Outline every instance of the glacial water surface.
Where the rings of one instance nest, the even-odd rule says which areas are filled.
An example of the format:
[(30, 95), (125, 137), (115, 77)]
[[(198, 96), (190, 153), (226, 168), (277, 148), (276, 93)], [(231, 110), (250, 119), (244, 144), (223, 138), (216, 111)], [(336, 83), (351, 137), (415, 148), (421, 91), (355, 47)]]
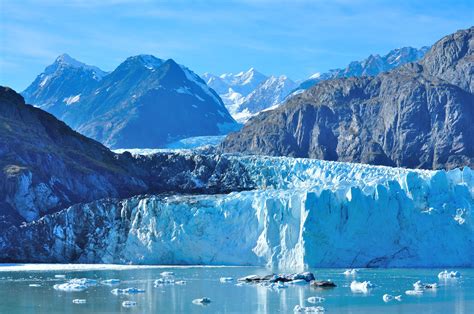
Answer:
[[(0, 313), (292, 313), (296, 305), (309, 306), (324, 306), (326, 313), (474, 313), (474, 269), (454, 269), (462, 273), (460, 278), (445, 280), (436, 277), (442, 269), (362, 269), (354, 276), (343, 275), (344, 269), (313, 269), (316, 278), (322, 280), (330, 279), (337, 284), (336, 288), (325, 290), (316, 289), (306, 285), (275, 289), (249, 284), (237, 285), (237, 278), (252, 274), (267, 274), (271, 272), (263, 268), (249, 267), (163, 267), (141, 268), (113, 267), (102, 269), (87, 269), (65, 270), (57, 267), (53, 270), (23, 268), (12, 265), (0, 265)], [(55, 290), (53, 285), (63, 283), (74, 278), (87, 278), (97, 280), (98, 284), (80, 292), (67, 292)], [(426, 283), (438, 283), (438, 288), (418, 296), (405, 295), (405, 290), (413, 290), (413, 283), (419, 280)], [(366, 293), (355, 293), (351, 291), (350, 284), (352, 280), (362, 281), (369, 280), (377, 286)], [(185, 284), (169, 284), (154, 286), (155, 279), (162, 278), (162, 272), (174, 272), (174, 281), (185, 281)], [(112, 289), (130, 287), (144, 289), (144, 293), (128, 295), (113, 295)], [(402, 300), (385, 303), (382, 298), (385, 293), (393, 295), (402, 295)], [(212, 302), (207, 305), (195, 305), (192, 300), (203, 297), (209, 298)], [(104, 285), (99, 282), (107, 279), (120, 279), (120, 283), (114, 286)], [(310, 304), (307, 299), (314, 296), (325, 298), (322, 303)], [(136, 306), (128, 308), (122, 306), (123, 301), (136, 301)], [(231, 277), (236, 280), (222, 283), (220, 277)], [(86, 300), (86, 304), (76, 304), (72, 302), (76, 299)]]

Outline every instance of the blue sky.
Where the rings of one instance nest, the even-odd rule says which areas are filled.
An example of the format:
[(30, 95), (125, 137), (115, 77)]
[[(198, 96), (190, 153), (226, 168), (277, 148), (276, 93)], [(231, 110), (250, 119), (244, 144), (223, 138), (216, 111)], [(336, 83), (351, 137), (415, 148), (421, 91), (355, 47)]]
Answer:
[(62, 1), (54, 0), (0, 0), (0, 84), (10, 86), (21, 91), (48, 65), (61, 53), (66, 52), (80, 61), (97, 66), (105, 70), (112, 70), (128, 56), (144, 53), (163, 58), (172, 58), (200, 74), (207, 72), (219, 74), (225, 72), (237, 72), (253, 67), (265, 74), (285, 74), (294, 79), (302, 79), (316, 72), (322, 72), (332, 68), (343, 67), (351, 61), (365, 58), (370, 54), (384, 54), (394, 48), (405, 46), (419, 47), (431, 44), (446, 34), (474, 25), (474, 0), (462, 1), (386, 1), (342, 0), (324, 1), (320, 0), (266, 1), (203, 1), (99, 0), (95, 1), (77, 0)]

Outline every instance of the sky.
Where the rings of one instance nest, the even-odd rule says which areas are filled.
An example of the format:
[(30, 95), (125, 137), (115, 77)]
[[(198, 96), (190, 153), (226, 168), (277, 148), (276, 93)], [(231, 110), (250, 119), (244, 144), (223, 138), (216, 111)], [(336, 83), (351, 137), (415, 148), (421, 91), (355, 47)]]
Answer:
[(129, 56), (140, 54), (151, 54), (164, 59), (172, 58), (200, 75), (207, 71), (216, 74), (232, 72), (236, 73), (252, 67), (267, 75), (286, 75), (295, 80), (301, 80), (315, 73), (346, 66), (350, 61), (363, 59), (372, 54), (385, 54), (392, 49), (407, 46), (418, 47), (431, 45), (443, 36), (474, 25), (474, 0), (461, 1), (415, 0), (408, 1), (362, 0), (300, 0), (208, 1), (176, 0), (172, 1), (146, 0), (0, 0), (0, 84), (22, 91), (60, 54), (67, 53), (80, 61), (111, 71)]

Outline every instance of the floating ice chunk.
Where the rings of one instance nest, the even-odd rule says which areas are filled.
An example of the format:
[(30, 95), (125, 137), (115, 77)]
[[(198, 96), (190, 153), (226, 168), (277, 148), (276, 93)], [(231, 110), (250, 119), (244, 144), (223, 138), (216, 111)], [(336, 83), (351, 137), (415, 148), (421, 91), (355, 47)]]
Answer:
[(402, 297), (401, 295), (395, 296), (393, 296), (389, 294), (384, 294), (383, 297), (383, 301), (386, 302), (386, 303), (391, 301), (395, 299), (395, 300), (400, 301), (401, 301), (401, 297)]
[(414, 290), (418, 291), (422, 291), (423, 289), (423, 285), (422, 287), (421, 281), (418, 281), (413, 284)]
[(446, 269), (438, 274), (438, 278), (441, 279), (445, 279), (458, 278), (462, 275), (459, 272), (455, 271), (448, 272)]
[(288, 286), (284, 283), (280, 281), (274, 284), (274, 288), (281, 289), (288, 288)]
[(116, 285), (120, 284), (120, 279), (109, 279), (101, 281), (101, 284), (104, 285), (110, 285), (108, 286)]
[(88, 287), (84, 285), (73, 283), (71, 283), (67, 282), (69, 283), (60, 284), (56, 284), (52, 287), (56, 290), (68, 292), (78, 292), (85, 291)]
[(138, 304), (137, 303), (136, 301), (123, 301), (122, 303), (122, 307), (123, 307), (127, 308), (134, 307)]
[(351, 285), (350, 286), (352, 292), (355, 293), (368, 293), (369, 289), (374, 287), (376, 286), (369, 281), (366, 281), (362, 282), (352, 281)]
[(179, 280), (174, 283), (177, 285), (185, 285), (186, 283), (187, 282), (183, 280)]
[(41, 287), (41, 285), (39, 284), (29, 284), (29, 287)]
[(296, 305), (293, 311), (296, 313), (321, 313), (325, 311), (324, 307), (320, 306), (314, 306), (306, 307), (298, 305)]
[(97, 285), (97, 280), (93, 279), (83, 278), (76, 278), (69, 280), (68, 283), (73, 284), (83, 285), (89, 287)]
[(312, 286), (316, 288), (320, 288), (324, 289), (328, 288), (332, 288), (336, 287), (336, 284), (333, 282), (329, 280), (317, 281), (315, 280), (310, 283), (311, 285)]
[(174, 284), (175, 282), (175, 280), (169, 277), (164, 277), (166, 278), (160, 278), (154, 281), (154, 285), (156, 286), (167, 285)]
[(72, 302), (72, 303), (77, 304), (86, 304), (87, 300), (86, 302), (86, 299), (74, 299)]
[(220, 280), (220, 282), (224, 283), (228, 282), (232, 282), (233, 280), (233, 278), (231, 277), (221, 277)]
[(438, 287), (437, 283), (435, 283), (425, 284), (427, 283), (423, 284), (424, 286), (425, 291), (427, 289), (436, 290)]
[(166, 271), (165, 272), (161, 272), (160, 275), (163, 277), (170, 277), (174, 276), (174, 272)]
[(408, 290), (404, 292), (406, 293), (404, 294), (409, 295), (418, 296), (423, 294), (423, 290)]
[(146, 290), (136, 288), (132, 288), (120, 289), (117, 288), (112, 290), (111, 289), (111, 293), (115, 295), (131, 294), (135, 294), (144, 293), (145, 291)]
[(282, 276), (288, 278), (288, 277), (292, 280), (300, 280), (298, 279), (304, 280), (308, 282), (315, 280), (313, 273), (309, 272), (305, 272), (301, 273), (297, 273), (289, 276)]
[(192, 302), (192, 303), (200, 305), (206, 305), (212, 302), (211, 301), (209, 298), (205, 297), (202, 298), (196, 299), (195, 298)]
[(62, 274), (57, 274), (53, 277), (60, 279), (62, 279), (66, 277), (66, 275)]
[(356, 269), (349, 269), (345, 270), (343, 274), (347, 276), (355, 276), (358, 272), (358, 270)]
[(238, 281), (242, 281), (249, 282), (259, 280), (261, 277), (257, 275), (247, 275), (249, 276), (242, 277), (238, 279)]
[(314, 296), (312, 297), (310, 297), (306, 300), (310, 303), (314, 303), (313, 304), (317, 303), (321, 303), (325, 301), (325, 298)]
[(295, 280), (289, 281), (286, 283), (293, 285), (307, 285), (309, 282), (303, 279), (297, 279)]
[(428, 284), (420, 282), (422, 281), (418, 281), (413, 284), (414, 290), (418, 291), (429, 290), (433, 290), (437, 289), (438, 285), (435, 283), (430, 283)]

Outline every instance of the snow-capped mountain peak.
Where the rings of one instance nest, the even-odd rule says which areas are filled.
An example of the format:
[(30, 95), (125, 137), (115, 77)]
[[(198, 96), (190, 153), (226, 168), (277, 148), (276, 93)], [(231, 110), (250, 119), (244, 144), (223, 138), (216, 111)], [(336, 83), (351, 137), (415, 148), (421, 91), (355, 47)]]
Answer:
[(55, 72), (60, 69), (67, 67), (79, 69), (84, 69), (84, 70), (93, 72), (96, 79), (99, 80), (103, 78), (108, 73), (95, 66), (88, 65), (75, 59), (68, 54), (67, 53), (63, 53), (56, 58), (54, 63), (50, 66), (45, 69), (45, 74), (51, 74)]

